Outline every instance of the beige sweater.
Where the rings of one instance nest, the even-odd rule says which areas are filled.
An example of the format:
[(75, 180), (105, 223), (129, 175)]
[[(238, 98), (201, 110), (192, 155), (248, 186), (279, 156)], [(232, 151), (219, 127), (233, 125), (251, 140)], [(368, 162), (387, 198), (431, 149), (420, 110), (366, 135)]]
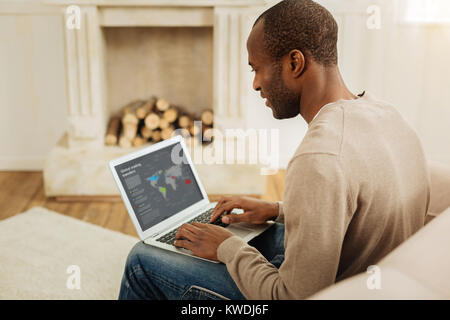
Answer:
[(230, 274), (241, 291), (248, 299), (298, 299), (305, 298), (338, 281), (366, 270), (369, 265), (375, 264), (388, 253), (423, 226), (429, 202), (429, 177), (424, 153), (417, 135), (394, 107), (373, 98), (367, 93), (360, 99), (348, 101), (342, 100), (326, 105), (311, 123), (304, 138), (287, 167), (284, 199), (278, 220), (285, 222), (285, 259), (279, 270), (270, 264), (257, 250), (235, 236), (229, 238), (218, 247), (218, 259), (225, 263)]

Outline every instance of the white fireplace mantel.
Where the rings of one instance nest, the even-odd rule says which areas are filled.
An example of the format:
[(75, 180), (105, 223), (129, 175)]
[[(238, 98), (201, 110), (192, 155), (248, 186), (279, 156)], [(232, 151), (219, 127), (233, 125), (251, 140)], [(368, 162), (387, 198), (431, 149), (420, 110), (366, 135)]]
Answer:
[[(69, 126), (66, 135), (50, 153), (45, 163), (44, 174), (45, 188), (47, 196), (90, 195), (114, 195), (118, 194), (107, 167), (107, 161), (133, 150), (104, 146), (104, 137), (110, 113), (108, 106), (105, 55), (107, 54), (104, 28), (115, 27), (212, 27), (212, 57), (212, 107), (214, 111), (214, 127), (220, 130), (245, 127), (244, 114), (243, 110), (248, 104), (249, 93), (252, 89), (249, 81), (249, 71), (246, 48), (246, 40), (254, 19), (265, 8), (266, 0), (174, 0), (170, 1), (144, 0), (84, 0), (52, 1), (47, 4), (60, 6), (64, 15), (69, 6), (77, 5), (80, 10), (80, 28), (68, 28), (64, 22), (66, 77), (68, 101), (68, 120)], [(263, 194), (265, 190), (265, 177), (260, 175), (260, 165), (246, 165), (218, 166), (198, 165), (197, 169), (208, 194)]]
[(64, 10), (71, 5), (79, 6), (81, 14), (80, 29), (65, 29), (69, 127), (68, 138), (69, 145), (91, 144), (103, 145), (105, 128), (109, 115), (106, 98), (105, 67), (105, 41), (102, 28), (107, 27), (157, 26), (164, 27), (185, 26), (189, 27), (202, 26), (213, 26), (213, 96), (212, 107), (215, 113), (215, 124), (218, 129), (243, 127), (242, 108), (247, 104), (246, 100), (249, 89), (248, 76), (248, 68), (245, 44), (251, 18), (267, 3), (263, 0), (203, 0), (179, 1), (134, 0), (130, 1), (110, 0), (106, 1), (96, 0), (76, 0), (74, 1), (52, 1), (51, 4), (61, 6)]

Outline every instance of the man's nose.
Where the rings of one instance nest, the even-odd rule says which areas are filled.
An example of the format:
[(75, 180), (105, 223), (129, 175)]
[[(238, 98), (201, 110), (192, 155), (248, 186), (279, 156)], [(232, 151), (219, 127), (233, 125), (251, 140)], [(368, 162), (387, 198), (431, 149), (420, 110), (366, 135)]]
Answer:
[(255, 75), (253, 82), (253, 89), (256, 91), (260, 91), (261, 89), (259, 82), (258, 83), (257, 79)]

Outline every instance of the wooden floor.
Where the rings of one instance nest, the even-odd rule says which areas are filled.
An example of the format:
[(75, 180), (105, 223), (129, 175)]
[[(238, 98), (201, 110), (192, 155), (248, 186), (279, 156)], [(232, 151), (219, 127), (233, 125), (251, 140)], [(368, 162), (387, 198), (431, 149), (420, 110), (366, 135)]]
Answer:
[[(95, 224), (103, 227), (130, 235), (137, 236), (136, 232), (123, 203), (119, 201), (106, 202), (92, 201), (58, 201), (53, 198), (47, 198), (44, 193), (43, 180), (42, 172), (36, 172), (0, 171), (0, 220), (4, 219), (25, 211), (35, 206), (41, 206), (60, 213), (69, 216)], [(285, 171), (279, 171), (276, 175), (268, 176), (267, 191), (261, 198), (265, 200), (274, 201), (282, 200), (284, 188)], [(210, 201), (214, 201), (217, 196), (212, 196)]]

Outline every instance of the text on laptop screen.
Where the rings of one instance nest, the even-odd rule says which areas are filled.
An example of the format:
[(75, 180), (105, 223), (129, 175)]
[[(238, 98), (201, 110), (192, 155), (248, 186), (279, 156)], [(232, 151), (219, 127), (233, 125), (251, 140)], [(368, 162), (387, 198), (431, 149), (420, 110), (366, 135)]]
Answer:
[[(115, 169), (128, 197), (130, 203), (136, 215), (138, 221), (143, 231), (151, 227), (203, 199), (203, 197), (190, 166), (186, 160), (184, 152), (179, 143), (177, 143), (116, 166)], [(172, 161), (172, 150), (176, 147), (177, 160)]]

